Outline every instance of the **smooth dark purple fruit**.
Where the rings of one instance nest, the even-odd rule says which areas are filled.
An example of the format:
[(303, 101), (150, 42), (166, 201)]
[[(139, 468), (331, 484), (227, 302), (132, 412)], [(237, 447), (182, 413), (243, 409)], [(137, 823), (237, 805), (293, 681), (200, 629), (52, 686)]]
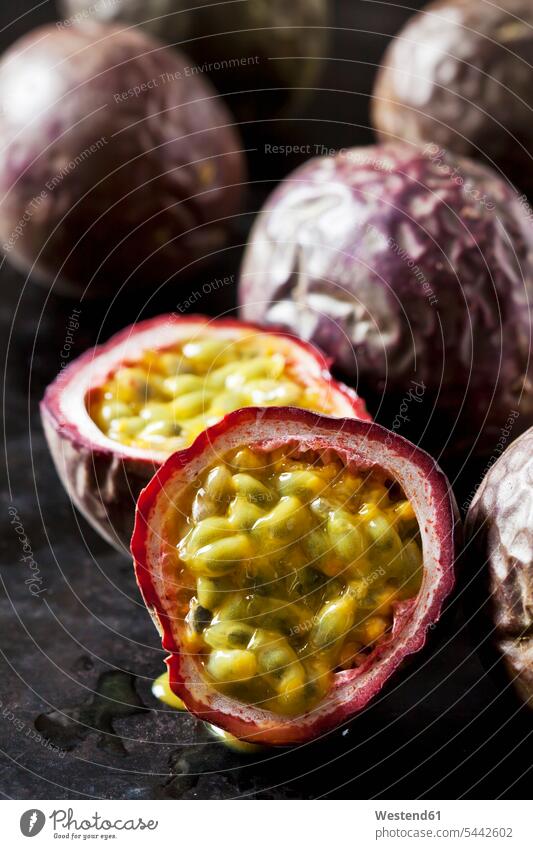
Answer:
[(529, 196), (533, 189), (533, 141), (531, 67), (533, 51), (533, 6), (529, 0), (501, 0), (497, 4), (480, 0), (437, 0), (415, 14), (388, 47), (373, 92), (373, 123), (382, 141), (402, 139), (417, 143), (430, 142), (459, 154), (484, 159)]
[(522, 699), (533, 706), (533, 429), (530, 429), (511, 444), (489, 470), (477, 492), (468, 512), (466, 526), (471, 558), (478, 570), (487, 570), (491, 609), (495, 643), (502, 655), (509, 675)]
[(184, 69), (191, 61), (136, 28), (122, 29), (87, 21), (82, 27), (47, 26), (30, 32), (11, 47), (0, 61), (0, 195), (0, 245), (10, 261), (43, 282), (75, 292), (114, 294), (126, 280), (133, 286), (154, 287), (225, 246), (232, 217), (239, 212), (245, 171), (241, 143), (231, 115), (204, 75), (185, 78)]

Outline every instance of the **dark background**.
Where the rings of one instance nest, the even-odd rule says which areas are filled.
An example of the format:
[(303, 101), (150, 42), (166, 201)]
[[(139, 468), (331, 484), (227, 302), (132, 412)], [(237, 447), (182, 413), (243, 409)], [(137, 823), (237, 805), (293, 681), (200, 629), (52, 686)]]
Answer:
[[(467, 623), (473, 608), (466, 590), (472, 565), (464, 562), (457, 591), (425, 651), (355, 721), (314, 744), (293, 750), (239, 757), (212, 740), (200, 721), (165, 708), (150, 695), (151, 680), (161, 672), (163, 655), (157, 635), (139, 597), (128, 560), (113, 552), (73, 509), (55, 474), (39, 424), (38, 403), (46, 385), (59, 370), (59, 355), (72, 307), (83, 310), (75, 340), (76, 354), (136, 319), (174, 308), (187, 294), (175, 281), (149, 299), (130, 296), (109, 303), (70, 301), (50, 293), (3, 265), (0, 271), (0, 330), (6, 361), (3, 401), (6, 437), (7, 485), (4, 490), (2, 556), (0, 715), (0, 791), (10, 798), (152, 798), (289, 797), (388, 798), (527, 797), (531, 794), (530, 716), (514, 696), (488, 646), (485, 633)], [(291, 138), (340, 147), (372, 142), (367, 109), (373, 76), (388, 39), (418, 5), (345, 0), (335, 4), (334, 44), (316, 95), (298, 119), (279, 129)], [(0, 11), (0, 45), (2, 49), (33, 26), (56, 17), (53, 3), (5, 0)], [(296, 163), (284, 157), (263, 160), (259, 151), (252, 157), (250, 211), (242, 219), (243, 238), (265, 193)], [(41, 575), (43, 592), (37, 599), (28, 590), (20, 543), (10, 522), (9, 506), (17, 511)], [(229, 289), (206, 298), (204, 311), (218, 313), (234, 304), (234, 292)], [(239, 246), (227, 252), (218, 272), (220, 276), (238, 272)], [(475, 476), (463, 484), (467, 494), (477, 481)]]

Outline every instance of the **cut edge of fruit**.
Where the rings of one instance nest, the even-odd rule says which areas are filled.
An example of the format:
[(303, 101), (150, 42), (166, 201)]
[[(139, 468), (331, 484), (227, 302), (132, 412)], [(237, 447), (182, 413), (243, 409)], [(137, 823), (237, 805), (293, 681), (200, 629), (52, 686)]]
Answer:
[[(88, 394), (104, 384), (111, 374), (126, 362), (138, 360), (147, 349), (164, 350), (194, 334), (202, 331), (237, 339), (251, 332), (278, 338), (281, 344), (296, 352), (296, 360), (301, 363), (302, 379), (305, 370), (311, 382), (323, 383), (332, 391), (335, 408), (331, 415), (351, 415), (370, 421), (364, 402), (355, 391), (336, 380), (329, 371), (329, 362), (318, 349), (287, 332), (233, 319), (210, 319), (200, 315), (180, 316), (169, 314), (146, 320), (120, 331), (105, 343), (87, 351), (65, 368), (47, 388), (41, 404), (41, 414), (46, 427), (56, 431), (75, 444), (81, 444), (97, 452), (111, 453), (120, 458), (160, 463), (168, 457), (167, 452), (124, 444), (105, 435), (92, 418), (87, 407)], [(154, 333), (158, 339), (154, 346)]]
[[(456, 508), (445, 477), (430, 456), (401, 437), (377, 425), (352, 419), (333, 419), (296, 408), (244, 408), (231, 414), (198, 437), (190, 447), (173, 455), (156, 474), (140, 498), (132, 542), (137, 579), (149, 610), (162, 636), (164, 648), (171, 653), (167, 661), (171, 687), (193, 713), (240, 738), (253, 742), (281, 745), (305, 741), (342, 723), (363, 707), (380, 689), (406, 656), (423, 647), (428, 627), (439, 618), (442, 603), (453, 587), (454, 539), (457, 519)], [(298, 717), (285, 717), (238, 702), (206, 686), (195, 657), (181, 652), (178, 630), (172, 623), (172, 609), (158, 559), (161, 544), (149, 531), (150, 526), (162, 529), (171, 492), (188, 483), (222, 451), (256, 443), (263, 450), (272, 450), (291, 443), (317, 450), (331, 448), (339, 457), (361, 469), (377, 466), (400, 483), (407, 499), (412, 503), (420, 529), (424, 568), (422, 586), (417, 597), (396, 604), (391, 636), (373, 650), (364, 664), (357, 668), (335, 673), (333, 685), (325, 700), (308, 713)]]

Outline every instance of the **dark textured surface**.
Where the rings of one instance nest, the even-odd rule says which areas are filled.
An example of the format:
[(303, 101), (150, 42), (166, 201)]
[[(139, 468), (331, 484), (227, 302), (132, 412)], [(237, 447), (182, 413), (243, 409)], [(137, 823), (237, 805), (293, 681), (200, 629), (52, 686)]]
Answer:
[[(157, 635), (140, 601), (129, 562), (113, 552), (73, 511), (52, 467), (40, 427), (37, 406), (45, 385), (59, 369), (68, 318), (73, 308), (81, 309), (79, 329), (75, 332), (73, 355), (133, 320), (175, 307), (187, 294), (173, 282), (148, 303), (130, 293), (112, 305), (61, 300), (1, 266), (1, 339), (8, 346), (7, 377), (4, 394), (9, 480), (3, 495), (1, 646), (3, 655), (0, 682), (0, 789), (4, 795), (17, 798), (52, 798), (94, 796), (104, 798), (213, 798), (258, 795), (269, 797), (386, 797), (530, 796), (530, 715), (483, 665), (495, 659), (476, 645), (479, 635), (466, 629), (458, 592), (426, 651), (350, 727), (330, 735), (320, 743), (294, 751), (244, 758), (230, 753), (209, 738), (200, 722), (157, 705), (148, 686), (161, 669), (162, 653)], [(371, 69), (356, 68), (350, 84), (345, 66), (331, 62), (327, 86), (363, 91), (363, 95), (318, 96), (308, 112), (332, 121), (351, 114), (355, 123), (367, 121), (367, 96), (371, 83)], [(398, 28), (407, 11), (349, 0), (344, 20), (346, 26), (383, 30)], [(336, 55), (376, 62), (384, 47), (384, 37), (345, 32), (337, 38)], [(340, 145), (369, 141), (370, 131), (324, 123), (323, 143)], [(256, 154), (254, 174), (280, 178), (293, 163)], [(204, 297), (195, 307), (216, 314), (232, 304), (233, 292), (227, 287)], [(16, 510), (34, 560), (20, 561), (23, 552), (10, 504)], [(237, 253), (228, 251), (216, 272), (219, 277), (236, 272)], [(5, 43), (29, 27), (29, 16), (2, 32)], [(1, 10), (1, 25), (31, 6), (29, 2)], [(467, 494), (480, 477), (476, 473), (462, 485)], [(42, 20), (52, 12), (43, 5), (34, 15)], [(462, 586), (477, 563), (466, 563)]]

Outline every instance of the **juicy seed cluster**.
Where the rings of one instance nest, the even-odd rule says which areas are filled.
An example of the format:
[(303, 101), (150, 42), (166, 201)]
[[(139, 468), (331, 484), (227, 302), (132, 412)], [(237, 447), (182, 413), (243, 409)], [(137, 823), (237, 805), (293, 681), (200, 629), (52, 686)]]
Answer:
[(145, 351), (137, 361), (126, 363), (112, 373), (104, 384), (90, 392), (87, 402), (89, 413), (100, 429), (109, 437), (123, 444), (170, 453), (189, 445), (198, 434), (233, 410), (249, 406), (297, 406), (327, 413), (331, 411), (331, 404), (322, 386), (320, 391), (304, 384), (289, 356), (281, 350), (279, 340), (268, 334), (251, 334), (239, 339), (218, 337), (214, 335), (189, 338), (170, 349)]
[(422, 557), (418, 524), (412, 507), (397, 484), (377, 469), (359, 471), (345, 466), (337, 456), (288, 448), (265, 452), (243, 447), (223, 458), (186, 490), (175, 511), (174, 540), (178, 615), (185, 649), (199, 656), (208, 684), (235, 698), (280, 714), (295, 715), (309, 711), (326, 696), (336, 672), (363, 665), (375, 647), (388, 638), (393, 622), (395, 602), (417, 595), (422, 579)]

